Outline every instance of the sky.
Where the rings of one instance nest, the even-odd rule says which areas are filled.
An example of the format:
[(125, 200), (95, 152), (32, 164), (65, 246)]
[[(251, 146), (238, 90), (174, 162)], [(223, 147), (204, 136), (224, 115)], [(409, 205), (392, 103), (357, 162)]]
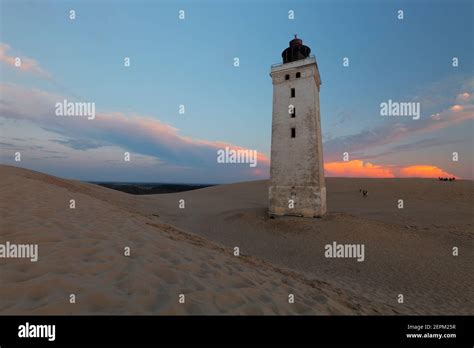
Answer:
[[(0, 163), (19, 166), (62, 177), (91, 181), (163, 182), (178, 183), (225, 183), (269, 178), (272, 107), (272, 83), (269, 75), (271, 64), (281, 63), (281, 53), (296, 33), (311, 49), (317, 60), (322, 82), (320, 96), (325, 170), (326, 176), (369, 177), (428, 177), (451, 176), (473, 180), (474, 59), (473, 32), (474, 1), (364, 1), (271, 1), (267, 0), (187, 1), (98, 0), (92, 1), (50, 1), (0, 0)], [(55, 116), (55, 103), (65, 101), (92, 102), (96, 109), (96, 118)], [(216, 151), (224, 148), (257, 150), (258, 165), (217, 163)], [(420, 103), (420, 118), (380, 115), (380, 104), (388, 101)], [(124, 161), (124, 152), (130, 153), (130, 161)], [(124, 66), (125, 56), (130, 58), (130, 66)], [(75, 19), (70, 18), (70, 10), (75, 11)], [(349, 66), (343, 66), (344, 58), (348, 58)], [(14, 160), (19, 151), (22, 161)], [(293, 11), (294, 19), (289, 19), (289, 11)]]

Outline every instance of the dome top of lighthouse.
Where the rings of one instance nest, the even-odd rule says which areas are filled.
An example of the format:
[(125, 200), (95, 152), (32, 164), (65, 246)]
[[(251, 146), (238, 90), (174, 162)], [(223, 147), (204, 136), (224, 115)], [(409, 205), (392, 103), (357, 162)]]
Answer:
[(305, 46), (300, 38), (297, 38), (297, 35), (295, 34), (293, 39), (289, 42), (289, 47), (285, 49), (282, 53), (283, 63), (287, 63), (307, 58), (310, 54), (311, 50), (308, 46)]
[(299, 46), (302, 45), (302, 40), (299, 38), (297, 38), (297, 34), (295, 34), (293, 39), (289, 42), (289, 46), (291, 47), (295, 46)]

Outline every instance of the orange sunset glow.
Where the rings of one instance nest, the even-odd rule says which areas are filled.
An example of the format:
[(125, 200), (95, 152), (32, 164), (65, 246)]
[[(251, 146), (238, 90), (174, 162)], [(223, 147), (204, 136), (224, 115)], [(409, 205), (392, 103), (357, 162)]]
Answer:
[(359, 177), (390, 178), (395, 176), (390, 169), (379, 165), (375, 165), (368, 162), (364, 163), (363, 161), (359, 160), (353, 160), (346, 162), (333, 162), (325, 163), (324, 167), (326, 172), (327, 177), (328, 176)]
[(360, 177), (383, 178), (406, 177), (436, 178), (441, 177), (455, 177), (455, 175), (445, 171), (436, 166), (430, 165), (413, 165), (404, 167), (400, 167), (391, 165), (378, 165), (360, 160), (354, 160), (346, 162), (333, 162), (325, 163), (324, 168), (327, 176), (346, 177)]
[(447, 172), (435, 166), (429, 165), (415, 165), (411, 166), (400, 168), (400, 175), (398, 176), (405, 177), (416, 177), (426, 178), (449, 177), (455, 177), (455, 175)]

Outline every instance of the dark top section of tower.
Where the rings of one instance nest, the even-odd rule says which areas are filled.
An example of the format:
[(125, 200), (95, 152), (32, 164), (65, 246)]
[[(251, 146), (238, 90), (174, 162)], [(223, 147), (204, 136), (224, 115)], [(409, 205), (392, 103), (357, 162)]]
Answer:
[(283, 63), (287, 63), (307, 58), (310, 54), (311, 50), (308, 46), (303, 45), (302, 40), (298, 38), (296, 34), (295, 33), (295, 38), (289, 42), (289, 47), (285, 49), (282, 53)]

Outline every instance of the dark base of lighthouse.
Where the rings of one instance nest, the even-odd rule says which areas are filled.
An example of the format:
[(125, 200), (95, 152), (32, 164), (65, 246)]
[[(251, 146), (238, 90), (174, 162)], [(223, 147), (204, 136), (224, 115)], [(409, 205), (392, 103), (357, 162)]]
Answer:
[(310, 186), (279, 186), (271, 185), (269, 189), (269, 216), (290, 216), (313, 217), (322, 217), (326, 212), (326, 187)]

